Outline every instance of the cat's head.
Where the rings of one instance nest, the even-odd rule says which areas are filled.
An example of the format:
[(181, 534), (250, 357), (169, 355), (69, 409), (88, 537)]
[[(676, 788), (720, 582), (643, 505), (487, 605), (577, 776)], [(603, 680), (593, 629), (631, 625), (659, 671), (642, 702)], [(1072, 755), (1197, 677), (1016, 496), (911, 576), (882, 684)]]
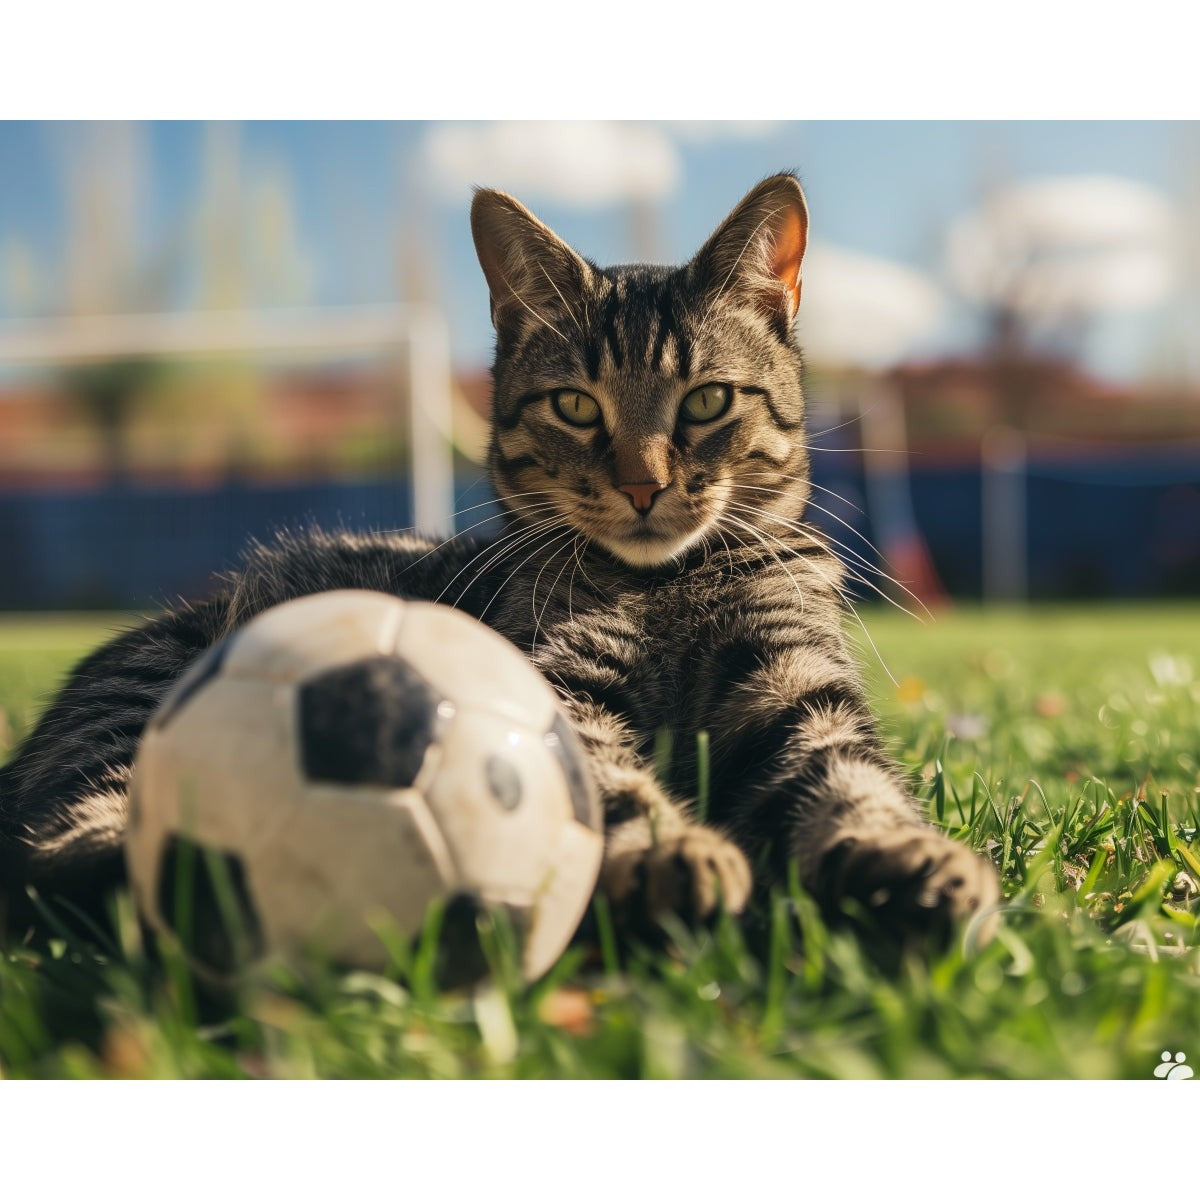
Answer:
[(470, 214), (477, 252), (489, 285), (497, 340), (493, 423), (489, 462), (493, 483), (505, 507), (525, 523), (573, 529), (636, 568), (662, 564), (702, 542), (745, 541), (764, 511), (795, 517), (807, 497), (808, 460), (804, 439), (800, 356), (790, 334), (801, 292), (801, 266), (809, 228), (805, 199), (796, 178), (786, 174), (765, 179), (742, 200), (690, 262), (681, 267), (628, 266), (601, 269), (576, 253), (516, 200), (498, 191), (480, 190)]

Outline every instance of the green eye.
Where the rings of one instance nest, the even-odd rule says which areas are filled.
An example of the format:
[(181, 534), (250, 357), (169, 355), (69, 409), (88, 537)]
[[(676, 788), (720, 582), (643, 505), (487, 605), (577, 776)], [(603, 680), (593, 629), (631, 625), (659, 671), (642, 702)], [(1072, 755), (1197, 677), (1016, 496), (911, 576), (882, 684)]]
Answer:
[(690, 422), (699, 423), (712, 421), (724, 414), (731, 403), (732, 391), (728, 385), (713, 383), (696, 389), (687, 395), (681, 404), (681, 416)]
[(561, 390), (551, 394), (552, 405), (557, 415), (570, 424), (583, 427), (597, 424), (601, 417), (601, 411), (597, 402), (590, 396), (581, 392), (569, 390)]

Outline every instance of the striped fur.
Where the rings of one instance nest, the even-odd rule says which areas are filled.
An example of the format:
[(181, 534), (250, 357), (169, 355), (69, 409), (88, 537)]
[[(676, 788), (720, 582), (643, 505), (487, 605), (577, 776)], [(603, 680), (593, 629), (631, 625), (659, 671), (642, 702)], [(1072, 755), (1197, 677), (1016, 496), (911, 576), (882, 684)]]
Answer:
[[(242, 567), (205, 603), (168, 612), (111, 642), (80, 664), (19, 753), (0, 773), (0, 843), (6, 880), (87, 889), (118, 875), (127, 778), (141, 728), (168, 686), (206, 646), (272, 604), (328, 588), (365, 587), (454, 605), (492, 625), (525, 651), (557, 690), (588, 750), (607, 813), (607, 849), (601, 880), (619, 917), (637, 926), (670, 909), (692, 917), (747, 903), (753, 861), (776, 878), (792, 863), (832, 912), (847, 895), (873, 906), (898, 932), (937, 926), (994, 901), (998, 893), (991, 867), (924, 825), (881, 743), (842, 631), (842, 566), (805, 515), (809, 492), (800, 355), (792, 338), (808, 219), (795, 178), (783, 174), (758, 185), (686, 266), (600, 268), (580, 257), (508, 195), (478, 193), (471, 224), (491, 293), (497, 345), (490, 470), (507, 515), (503, 534), (485, 545), (461, 537), (441, 545), (411, 536), (308, 533), (249, 548)], [(710, 823), (699, 825), (687, 798), (695, 794), (697, 732), (711, 738)], [(666, 786), (648, 766), (663, 728), (675, 747)], [(687, 407), (696, 389), (709, 389), (700, 408)]]

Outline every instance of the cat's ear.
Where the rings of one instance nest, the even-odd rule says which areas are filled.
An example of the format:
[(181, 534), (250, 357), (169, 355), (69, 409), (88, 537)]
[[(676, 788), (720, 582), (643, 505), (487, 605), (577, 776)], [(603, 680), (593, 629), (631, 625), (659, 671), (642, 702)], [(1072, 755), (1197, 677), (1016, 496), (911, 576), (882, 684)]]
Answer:
[(745, 196), (692, 260), (703, 286), (723, 294), (742, 295), (770, 316), (781, 315), (790, 326), (800, 302), (802, 261), (807, 242), (808, 210), (802, 190), (794, 175), (782, 174), (765, 179)]
[(578, 304), (591, 271), (588, 263), (514, 198), (497, 190), (480, 189), (476, 192), (471, 209), (471, 227), (477, 254), (490, 290), (493, 323), (499, 335), (515, 334), (526, 324), (554, 324), (555, 317), (568, 312)]

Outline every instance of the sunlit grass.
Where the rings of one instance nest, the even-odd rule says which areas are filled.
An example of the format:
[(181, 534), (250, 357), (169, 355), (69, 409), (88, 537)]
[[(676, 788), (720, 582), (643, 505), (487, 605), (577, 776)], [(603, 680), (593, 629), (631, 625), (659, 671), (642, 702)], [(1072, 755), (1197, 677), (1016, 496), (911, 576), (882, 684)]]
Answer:
[[(393, 966), (381, 975), (339, 973), (314, 962), (243, 979), (235, 994), (218, 1003), (198, 992), (172, 947), (151, 967), (127, 896), (116, 896), (116, 938), (82, 937), (67, 930), (38, 948), (9, 946), (0, 968), (0, 1068), (8, 1075), (133, 1076), (359, 1076), (1150, 1077), (1165, 1049), (1200, 1062), (1195, 1013), (1200, 1010), (1200, 841), (1200, 624), (1191, 608), (1155, 606), (988, 613), (961, 610), (922, 627), (890, 612), (868, 614), (866, 622), (897, 684), (864, 652), (888, 734), (942, 826), (990, 855), (1002, 871), (1009, 906), (994, 942), (976, 954), (957, 947), (931, 961), (909, 960), (893, 971), (877, 965), (850, 934), (827, 930), (802, 890), (783, 891), (738, 923), (726, 919), (710, 932), (674, 928), (668, 949), (577, 947), (532, 988), (519, 983), (510, 939), (502, 925), (484, 932), (496, 983), (476, 995), (438, 990), (426, 951), (381, 927)], [(103, 634), (91, 621), (0, 625), (0, 705), (20, 730), (64, 667)]]

